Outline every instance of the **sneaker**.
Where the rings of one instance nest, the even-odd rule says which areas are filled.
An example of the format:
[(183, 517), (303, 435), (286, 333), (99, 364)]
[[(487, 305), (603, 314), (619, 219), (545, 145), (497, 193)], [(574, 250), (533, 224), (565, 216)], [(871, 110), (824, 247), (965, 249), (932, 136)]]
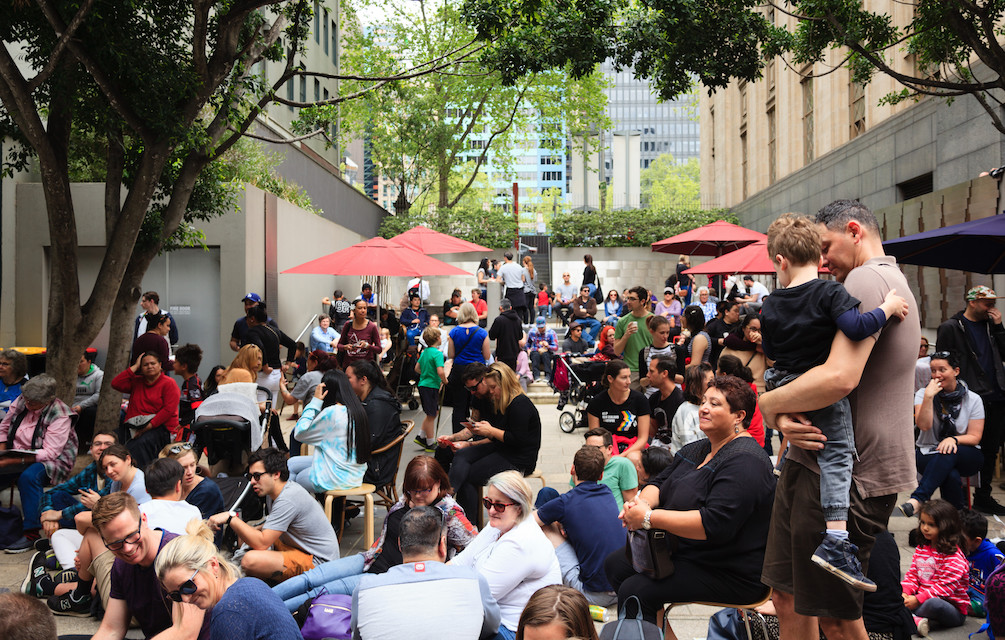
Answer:
[(9, 554), (17, 554), (27, 552), (33, 550), (33, 541), (24, 536), (5, 548), (4, 551)]
[(973, 508), (978, 511), (991, 515), (996, 515), (1000, 516), (1005, 515), (1005, 507), (989, 495), (975, 495), (973, 501)]
[(79, 600), (74, 599), (72, 591), (59, 596), (52, 596), (47, 599), (47, 604), (49, 608), (54, 614), (59, 615), (82, 617), (89, 617), (91, 609), (91, 595), (86, 595)]
[(72, 568), (60, 571), (52, 580), (57, 584), (66, 584), (76, 582), (78, 581), (78, 574), (77, 570)]
[(914, 516), (915, 512), (913, 505), (909, 502), (906, 502), (898, 506), (899, 511), (906, 517), (910, 518)]
[(39, 538), (33, 542), (33, 547), (36, 551), (43, 552), (51, 551), (51, 544), (49, 538)]
[(61, 569), (61, 566), (58, 561), (53, 551), (50, 549), (44, 553), (45, 560), (44, 564), (46, 569), (52, 571)]
[(423, 436), (419, 435), (413, 440), (414, 444), (418, 446), (426, 452), (431, 453), (435, 451), (436, 445), (435, 441), (430, 442), (426, 440)]
[(854, 587), (862, 590), (872, 592), (876, 591), (876, 585), (863, 574), (860, 563), (855, 554), (858, 550), (857, 546), (847, 540), (842, 540), (830, 535), (826, 535), (811, 558), (814, 563), (843, 580)]
[(42, 584), (43, 580), (49, 577), (44, 566), (44, 553), (40, 552), (35, 552), (30, 560), (28, 571), (20, 587), (20, 591), (27, 595), (38, 598), (46, 595), (42, 589)]
[(917, 631), (917, 635), (923, 637), (929, 637), (930, 625), (928, 618), (919, 618), (915, 616)]

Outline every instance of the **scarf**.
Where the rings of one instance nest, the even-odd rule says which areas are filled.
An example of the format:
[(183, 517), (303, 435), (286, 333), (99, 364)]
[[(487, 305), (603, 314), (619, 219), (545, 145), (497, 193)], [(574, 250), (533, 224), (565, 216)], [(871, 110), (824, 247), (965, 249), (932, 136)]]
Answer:
[(933, 412), (941, 419), (941, 425), (938, 436), (939, 440), (958, 435), (956, 423), (960, 413), (962, 402), (968, 391), (967, 387), (963, 380), (957, 379), (957, 387), (953, 392), (942, 391), (933, 398)]

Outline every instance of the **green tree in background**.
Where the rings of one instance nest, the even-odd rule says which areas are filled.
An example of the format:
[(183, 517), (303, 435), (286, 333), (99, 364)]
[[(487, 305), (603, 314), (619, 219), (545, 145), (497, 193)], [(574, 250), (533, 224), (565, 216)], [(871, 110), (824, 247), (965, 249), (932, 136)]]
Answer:
[(693, 157), (682, 163), (677, 163), (671, 154), (663, 154), (650, 163), (640, 174), (642, 207), (700, 208), (700, 171), (699, 160)]

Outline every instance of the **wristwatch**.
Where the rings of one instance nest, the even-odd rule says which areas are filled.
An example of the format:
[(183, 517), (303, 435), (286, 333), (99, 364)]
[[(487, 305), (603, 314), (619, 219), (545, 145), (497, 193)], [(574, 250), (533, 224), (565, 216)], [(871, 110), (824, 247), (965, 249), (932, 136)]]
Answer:
[(225, 523), (225, 525), (229, 526), (231, 521), (237, 514), (234, 510), (228, 512), (229, 516)]
[(642, 523), (642, 528), (646, 530), (651, 530), (651, 521), (650, 521), (653, 510), (649, 509), (644, 516)]

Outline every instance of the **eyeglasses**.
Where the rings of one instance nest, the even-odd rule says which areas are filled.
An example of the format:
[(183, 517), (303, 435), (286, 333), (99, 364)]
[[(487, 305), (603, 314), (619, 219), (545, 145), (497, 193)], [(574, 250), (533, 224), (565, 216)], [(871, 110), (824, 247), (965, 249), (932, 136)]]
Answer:
[(626, 299), (628, 301), (639, 301), (639, 298), (637, 297), (628, 296)]
[(138, 543), (141, 535), (142, 521), (140, 521), (136, 530), (136, 531), (119, 540), (110, 542), (104, 540), (103, 536), (101, 537), (106, 548), (111, 551), (118, 551), (122, 549), (125, 544), (134, 544)]
[(246, 478), (255, 482), (259, 482), (262, 476), (268, 475), (268, 472), (246, 472)]
[(199, 573), (197, 569), (189, 579), (180, 585), (178, 589), (167, 593), (167, 595), (173, 602), (182, 602), (182, 595), (193, 595), (197, 590), (197, 586), (194, 581), (195, 576)]
[(488, 498), (484, 498), (482, 502), (486, 510), (491, 511), (496, 510), (500, 513), (504, 513), (508, 506), (514, 506), (518, 503), (511, 503), (495, 502)]
[(422, 489), (414, 489), (406, 491), (405, 493), (411, 496), (420, 496), (425, 495), (433, 491), (433, 487)]
[(170, 447), (167, 451), (172, 455), (178, 455), (183, 452), (190, 451), (194, 448), (191, 443), (181, 443), (180, 444), (176, 444)]

